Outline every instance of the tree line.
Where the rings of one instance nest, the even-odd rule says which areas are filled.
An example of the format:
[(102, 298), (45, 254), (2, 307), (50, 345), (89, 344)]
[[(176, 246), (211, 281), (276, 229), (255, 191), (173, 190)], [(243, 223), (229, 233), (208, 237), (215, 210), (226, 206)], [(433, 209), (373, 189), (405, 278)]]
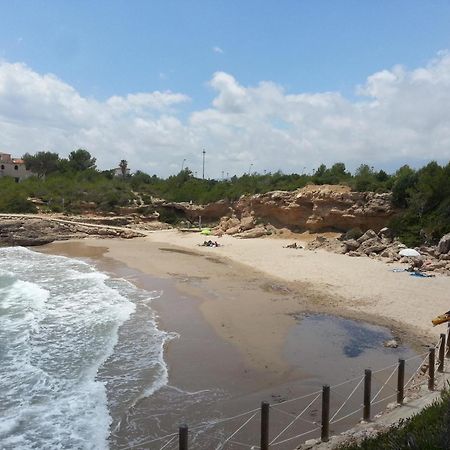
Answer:
[(70, 153), (68, 158), (60, 158), (57, 153), (39, 152), (33, 155), (25, 154), (23, 158), (28, 168), (36, 175), (18, 184), (7, 177), (0, 179), (0, 212), (35, 212), (36, 208), (30, 197), (42, 200), (41, 210), (52, 212), (78, 213), (91, 207), (100, 212), (117, 212), (119, 208), (134, 205), (141, 205), (140, 212), (144, 214), (153, 211), (151, 207), (142, 205), (151, 203), (151, 197), (157, 197), (176, 202), (187, 201), (206, 203), (224, 199), (232, 201), (245, 194), (254, 194), (277, 190), (291, 191), (312, 184), (346, 184), (356, 191), (391, 192), (393, 205), (398, 208), (399, 213), (390, 225), (398, 236), (409, 245), (435, 241), (444, 234), (450, 232), (450, 163), (442, 166), (434, 161), (417, 170), (406, 165), (391, 174), (363, 164), (353, 173), (347, 170), (344, 163), (338, 162), (329, 167), (323, 164), (311, 174), (285, 174), (280, 171), (272, 173), (250, 173), (221, 180), (197, 178), (188, 167), (176, 174), (163, 178), (140, 171), (129, 175), (126, 160), (120, 160), (118, 177), (114, 170), (100, 171), (96, 168), (96, 159), (87, 150), (79, 149)]

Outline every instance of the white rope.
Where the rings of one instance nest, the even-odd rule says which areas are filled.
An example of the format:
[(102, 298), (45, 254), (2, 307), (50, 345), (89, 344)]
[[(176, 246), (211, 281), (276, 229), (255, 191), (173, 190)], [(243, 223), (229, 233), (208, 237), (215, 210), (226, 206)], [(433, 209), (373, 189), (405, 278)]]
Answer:
[(404, 387), (406, 388), (408, 385), (418, 373), (425, 362), (428, 358), (428, 355), (427, 355), (420, 364), (417, 369), (411, 376), (407, 382)]
[(330, 389), (335, 389), (333, 388), (339, 387), (343, 385), (360, 379), (360, 376), (358, 376), (340, 383), (330, 386)]
[(387, 366), (381, 369), (379, 369), (372, 371), (372, 374), (375, 374), (383, 371), (393, 367), (397, 367), (398, 365), (398, 363), (394, 363), (396, 364), (393, 364), (389, 366)]
[(212, 423), (198, 425), (189, 429), (189, 431), (192, 431), (204, 428), (213, 427), (219, 424), (220, 424), (231, 421), (238, 418), (260, 411), (260, 408), (255, 408), (255, 409), (238, 414), (234, 416), (222, 419), (218, 419), (218, 420)]
[(417, 355), (413, 357), (411, 357), (407, 359), (405, 359), (405, 362), (411, 361), (412, 360), (417, 359), (425, 355), (428, 355), (428, 352), (424, 352), (424, 353)]
[(254, 449), (260, 449), (260, 447), (258, 446), (246, 444), (236, 441), (232, 440), (228, 441), (233, 444), (236, 444), (247, 448)]
[(385, 382), (381, 387), (377, 393), (372, 399), (370, 403), (374, 404), (373, 403), (379, 395), (390, 380), (396, 372), (397, 368), (395, 368)]
[(175, 440), (176, 436), (173, 436), (167, 443), (160, 448), (160, 450), (163, 450), (165, 448)]
[(304, 399), (316, 394), (323, 392), (320, 390), (321, 391), (316, 391), (309, 394), (304, 395), (296, 398), (291, 399), (276, 403), (276, 405), (280, 405), (290, 403), (295, 401)]
[(218, 450), (223, 449), (225, 444), (229, 441), (242, 429), (259, 413), (259, 410), (256, 412), (246, 421), (222, 443), (217, 447), (216, 446), (216, 450)]
[(269, 444), (269, 445), (276, 446), (274, 445), (279, 445), (292, 440), (295, 439), (299, 438), (303, 436), (311, 433), (316, 431), (320, 429), (320, 427), (317, 427), (313, 429), (295, 436), (290, 438), (285, 439), (281, 441)]
[[(295, 417), (296, 416), (295, 413), (291, 413), (277, 408), (271, 405), (271, 410), (274, 410), (291, 417)], [(313, 421), (309, 421), (305, 419), (301, 418), (299, 418), (299, 420), (312, 425), (317, 425), (318, 423)]]
[(178, 435), (178, 431), (177, 433), (174, 433), (157, 438), (146, 441), (140, 442), (136, 444), (134, 444), (130, 446), (120, 448), (119, 450), (127, 450), (135, 448), (139, 446), (160, 441), (170, 437), (176, 436)]
[(307, 411), (310, 406), (320, 397), (321, 393), (321, 392), (301, 411), (279, 434), (268, 444), (270, 445), (278, 439), (287, 429), (291, 427), (294, 423), (303, 413)]
[(359, 412), (360, 412), (361, 407), (358, 408), (358, 409), (332, 422), (329, 423), (332, 424), (333, 424), (341, 421)]
[(391, 398), (396, 396), (396, 394), (390, 394), (389, 396), (382, 398), (384, 399), (379, 400), (376, 402), (371, 403), (372, 405), (376, 405), (385, 401)]
[(330, 420), (331, 422), (342, 409), (345, 406), (348, 401), (356, 391), (357, 389), (361, 384), (364, 380), (364, 377), (362, 377), (358, 384), (355, 387), (349, 395), (342, 404), (341, 406), (334, 414), (331, 418)]

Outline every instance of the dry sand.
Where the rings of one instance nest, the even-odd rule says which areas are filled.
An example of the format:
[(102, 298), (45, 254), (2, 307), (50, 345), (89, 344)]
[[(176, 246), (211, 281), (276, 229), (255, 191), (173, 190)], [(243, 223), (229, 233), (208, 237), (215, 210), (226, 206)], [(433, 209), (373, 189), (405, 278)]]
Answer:
[(236, 347), (252, 366), (259, 369), (268, 368), (275, 373), (287, 375), (290, 366), (282, 358), (282, 349), (291, 326), (295, 325), (298, 315), (304, 312), (324, 312), (388, 326), (400, 337), (404, 337), (411, 343), (432, 343), (446, 326), (432, 328), (431, 318), (450, 309), (450, 277), (438, 275), (434, 278), (415, 278), (404, 272), (396, 273), (391, 270), (398, 266), (366, 258), (354, 258), (322, 251), (283, 248), (294, 240), (268, 238), (243, 240), (225, 236), (216, 239), (222, 245), (218, 248), (199, 247), (205, 238), (197, 233), (183, 233), (170, 230), (154, 232), (147, 237), (130, 240), (107, 240), (85, 239), (83, 243), (91, 247), (106, 247), (108, 256), (144, 273), (177, 279), (180, 290), (200, 299), (199, 307), (204, 317), (219, 336)]

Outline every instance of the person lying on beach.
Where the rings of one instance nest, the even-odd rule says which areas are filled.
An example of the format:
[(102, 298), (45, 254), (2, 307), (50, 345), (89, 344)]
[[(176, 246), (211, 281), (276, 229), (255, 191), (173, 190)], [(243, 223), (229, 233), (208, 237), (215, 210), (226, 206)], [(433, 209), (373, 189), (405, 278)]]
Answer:
[(209, 241), (204, 241), (203, 244), (198, 244), (199, 246), (212, 247), (218, 247), (221, 245), (216, 242), (217, 241), (207, 240)]
[(304, 247), (301, 246), (296, 244), (296, 242), (292, 243), (294, 244), (290, 244), (284, 247), (285, 248), (300, 249)]

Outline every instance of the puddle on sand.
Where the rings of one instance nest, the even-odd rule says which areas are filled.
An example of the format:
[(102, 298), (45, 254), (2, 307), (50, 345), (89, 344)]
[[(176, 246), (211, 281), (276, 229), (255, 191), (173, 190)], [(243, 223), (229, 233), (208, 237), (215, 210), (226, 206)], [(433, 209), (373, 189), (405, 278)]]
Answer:
[(311, 384), (328, 384), (332, 385), (363, 374), (365, 369), (369, 368), (375, 370), (397, 363), (399, 358), (407, 359), (418, 354), (409, 347), (401, 343), (398, 348), (385, 348), (383, 343), (394, 338), (391, 331), (387, 328), (366, 323), (323, 314), (310, 314), (301, 317), (297, 326), (292, 329), (288, 337), (285, 348), (285, 356), (292, 365), (299, 368), (312, 377)]

